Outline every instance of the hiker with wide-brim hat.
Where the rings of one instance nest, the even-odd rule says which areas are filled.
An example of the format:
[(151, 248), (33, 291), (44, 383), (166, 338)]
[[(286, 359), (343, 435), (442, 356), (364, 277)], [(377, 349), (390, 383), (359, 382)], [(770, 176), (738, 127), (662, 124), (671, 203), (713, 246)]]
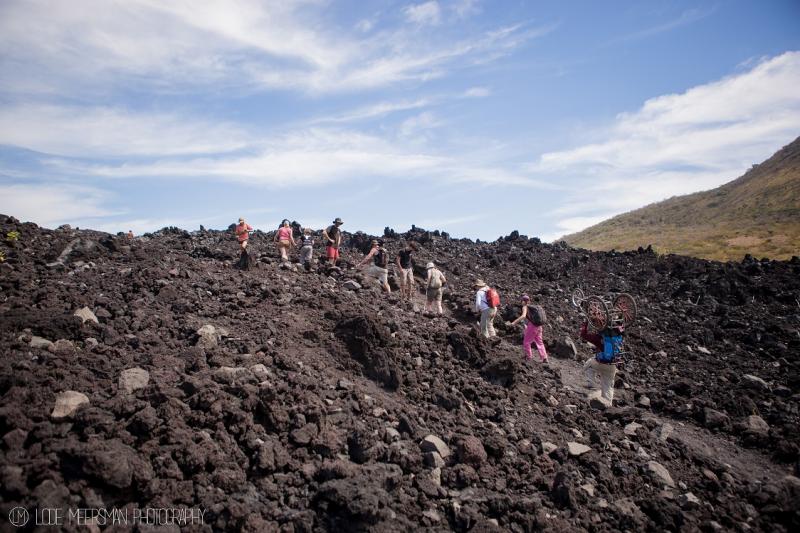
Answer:
[(329, 227), (323, 230), (323, 238), (326, 244), (326, 258), (334, 267), (338, 261), (340, 257), (339, 250), (342, 240), (342, 233), (339, 227), (344, 223), (338, 216)]
[(444, 286), (447, 282), (445, 275), (437, 268), (433, 262), (429, 262), (426, 266), (427, 275), (426, 276), (426, 303), (425, 310), (431, 312), (438, 312), (439, 315), (443, 314), (442, 303), (443, 290)]
[(487, 338), (496, 337), (497, 335), (493, 325), (493, 321), (497, 313), (497, 308), (490, 305), (490, 303), (487, 298), (487, 294), (490, 289), (483, 280), (476, 280), (472, 287), (476, 289), (475, 304), (475, 312), (480, 313), (480, 330), (482, 335)]

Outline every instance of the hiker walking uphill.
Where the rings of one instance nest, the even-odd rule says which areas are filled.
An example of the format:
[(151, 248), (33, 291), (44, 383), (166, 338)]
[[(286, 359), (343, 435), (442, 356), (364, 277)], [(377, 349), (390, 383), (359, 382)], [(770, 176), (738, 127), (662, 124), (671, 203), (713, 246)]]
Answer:
[(413, 261), (412, 254), (418, 250), (418, 245), (414, 242), (409, 241), (404, 249), (399, 252), (395, 261), (400, 288), (401, 300), (411, 300), (415, 287), (413, 271)]
[(250, 225), (246, 223), (244, 218), (239, 218), (238, 225), (234, 227), (234, 232), (237, 237), (241, 251), (240, 255), (240, 259), (238, 264), (239, 268), (245, 269), (249, 269), (249, 257), (247, 249), (250, 232), (254, 230)]
[(386, 293), (390, 293), (391, 289), (388, 283), (388, 253), (383, 246), (383, 241), (373, 240), (371, 250), (357, 266), (358, 269), (367, 264), (372, 260), (373, 265), (370, 265), (366, 272), (367, 275), (377, 280)]
[(289, 261), (288, 254), (289, 247), (296, 247), (296, 242), (293, 236), (293, 231), (288, 220), (283, 220), (281, 227), (277, 231), (275, 235), (274, 240), (280, 252), (282, 262), (286, 262)]
[(499, 305), (499, 295), (496, 290), (489, 287), (481, 280), (477, 280), (472, 288), (477, 289), (475, 300), (475, 311), (480, 314), (480, 330), (482, 335), (486, 338), (497, 337), (493, 324)]
[(522, 309), (520, 316), (511, 323), (512, 326), (524, 320), (527, 322), (525, 328), (523, 343), (523, 348), (526, 355), (526, 361), (532, 360), (532, 352), (531, 345), (535, 343), (540, 357), (540, 362), (544, 363), (548, 363), (548, 355), (542, 338), (543, 326), (546, 322), (546, 317), (543, 307), (536, 305), (530, 305), (530, 297), (524, 294), (521, 299)]
[(598, 352), (584, 363), (584, 370), (588, 389), (595, 389), (597, 375), (600, 379), (601, 401), (604, 405), (612, 406), (614, 395), (614, 384), (617, 371), (616, 364), (622, 351), (624, 325), (613, 328), (608, 328), (599, 333), (588, 333), (588, 323), (584, 322), (580, 331), (580, 338), (592, 344)]
[(310, 272), (313, 255), (313, 249), (314, 239), (312, 231), (310, 228), (304, 228), (301, 245), (299, 253), (299, 259), (301, 264), (305, 269), (305, 270)]
[(332, 266), (337, 266), (337, 262), (339, 261), (339, 250), (342, 239), (342, 235), (340, 227), (343, 223), (341, 219), (337, 217), (330, 226), (323, 230), (323, 238), (325, 239), (326, 247), (326, 257)]
[(442, 303), (443, 287), (447, 282), (446, 278), (442, 272), (436, 268), (433, 262), (429, 262), (426, 266), (427, 273), (426, 280), (426, 299), (425, 312), (436, 312), (440, 315), (443, 315)]

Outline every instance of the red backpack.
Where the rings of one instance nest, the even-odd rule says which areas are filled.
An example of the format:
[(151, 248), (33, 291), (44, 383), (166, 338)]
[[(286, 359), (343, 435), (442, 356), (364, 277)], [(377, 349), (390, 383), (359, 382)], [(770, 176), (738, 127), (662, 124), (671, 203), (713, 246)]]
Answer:
[(487, 305), (491, 308), (495, 308), (499, 307), (500, 303), (500, 299), (499, 294), (495, 288), (489, 288), (486, 292), (486, 296), (485, 294)]

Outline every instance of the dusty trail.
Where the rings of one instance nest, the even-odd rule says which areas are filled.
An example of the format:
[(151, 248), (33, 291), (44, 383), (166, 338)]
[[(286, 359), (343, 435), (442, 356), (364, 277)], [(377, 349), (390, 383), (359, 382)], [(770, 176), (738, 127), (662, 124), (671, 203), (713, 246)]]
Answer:
[[(689, 421), (678, 420), (649, 413), (646, 418), (652, 420), (659, 426), (669, 425), (674, 428), (669, 438), (689, 449), (693, 455), (703, 458), (707, 461), (715, 460), (729, 466), (731, 471), (738, 477), (766, 482), (778, 482), (794, 472), (790, 465), (778, 465), (771, 461), (769, 455), (752, 448), (744, 448), (738, 445), (735, 440), (723, 434), (710, 431)], [(573, 361), (551, 358), (549, 364), (559, 371), (565, 388), (573, 392), (580, 401), (586, 401), (598, 395), (598, 390), (591, 390), (586, 387), (582, 364)], [(615, 400), (630, 404), (635, 404), (632, 391), (618, 388), (615, 392)]]

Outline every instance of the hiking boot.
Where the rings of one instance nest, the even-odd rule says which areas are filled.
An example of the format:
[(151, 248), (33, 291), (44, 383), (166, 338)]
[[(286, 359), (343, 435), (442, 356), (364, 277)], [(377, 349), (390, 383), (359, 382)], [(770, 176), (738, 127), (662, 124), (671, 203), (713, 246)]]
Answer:
[(602, 411), (606, 410), (609, 407), (606, 402), (599, 398), (595, 397), (590, 400), (589, 405), (593, 408)]

